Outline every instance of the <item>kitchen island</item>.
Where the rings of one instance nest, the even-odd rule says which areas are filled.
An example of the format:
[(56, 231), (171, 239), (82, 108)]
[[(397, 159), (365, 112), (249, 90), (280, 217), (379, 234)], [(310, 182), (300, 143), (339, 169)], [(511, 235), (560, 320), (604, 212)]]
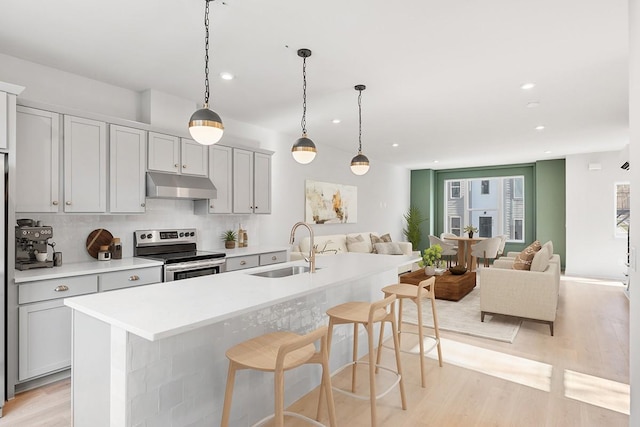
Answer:
[[(67, 299), (64, 303), (73, 309), (72, 395), (74, 426), (197, 425), (219, 425), (227, 371), (226, 349), (244, 340), (275, 330), (288, 330), (303, 334), (327, 323), (325, 311), (330, 307), (348, 301), (374, 301), (382, 298), (381, 288), (397, 281), (397, 268), (415, 261), (414, 257), (349, 253), (318, 259), (316, 272), (277, 278), (257, 277), (253, 273), (306, 263), (300, 261), (105, 293)], [(241, 372), (237, 375), (231, 424), (241, 426), (250, 425), (273, 411), (273, 401), (265, 396), (273, 396), (273, 376), (254, 372)], [(285, 382), (287, 406), (320, 384), (320, 369), (314, 366), (304, 366), (288, 374)], [(336, 328), (330, 359), (332, 370), (350, 360), (352, 328)], [(360, 355), (366, 354), (366, 339), (362, 340)]]

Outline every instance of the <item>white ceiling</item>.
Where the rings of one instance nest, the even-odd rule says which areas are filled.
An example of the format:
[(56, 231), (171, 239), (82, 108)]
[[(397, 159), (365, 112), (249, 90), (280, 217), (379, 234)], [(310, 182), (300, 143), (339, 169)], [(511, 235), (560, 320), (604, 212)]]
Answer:
[[(302, 59), (296, 55), (297, 48), (310, 48), (314, 53), (307, 61), (308, 133), (322, 155), (323, 145), (336, 146), (356, 155), (358, 131), (357, 84), (368, 85), (362, 96), (363, 151), (373, 163), (383, 161), (414, 169), (477, 166), (556, 158), (575, 153), (618, 150), (628, 143), (628, 16), (626, 0), (406, 0), (402, 1), (360, 0), (224, 0), (211, 3), (211, 107), (223, 117), (272, 128), (291, 135), (292, 143), (299, 136), (302, 107)], [(2, 0), (0, 18), (0, 52), (138, 91), (152, 88), (201, 103), (204, 96), (204, 0), (67, 0), (45, 1)], [(222, 70), (232, 72), (237, 78), (226, 82), (217, 77)], [(533, 80), (537, 86), (529, 91), (520, 90), (520, 85)], [(529, 101), (539, 101), (539, 108), (526, 108)], [(341, 124), (331, 124), (333, 118), (342, 119)], [(533, 129), (542, 123), (544, 131)]]

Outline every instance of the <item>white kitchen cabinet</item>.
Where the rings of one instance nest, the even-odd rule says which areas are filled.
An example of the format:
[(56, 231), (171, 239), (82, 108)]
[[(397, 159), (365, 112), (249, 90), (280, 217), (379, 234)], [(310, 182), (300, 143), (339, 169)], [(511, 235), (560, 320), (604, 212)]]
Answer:
[(199, 214), (209, 213), (214, 214), (228, 214), (232, 212), (232, 185), (233, 179), (232, 175), (233, 163), (232, 156), (233, 148), (216, 144), (209, 147), (209, 177), (215, 186), (217, 191), (217, 198), (206, 200), (195, 200), (195, 212)]
[(226, 271), (234, 271), (249, 268), (287, 262), (287, 251), (259, 252), (254, 254), (237, 256), (227, 256), (226, 265)]
[(59, 191), (60, 163), (60, 115), (52, 112), (20, 106), (17, 107), (16, 152), (16, 212), (58, 212), (60, 205)]
[(106, 211), (107, 197), (107, 127), (105, 122), (64, 115), (64, 136), (63, 140), (64, 162), (64, 212), (102, 213)]
[(174, 136), (153, 132), (149, 132), (148, 149), (148, 170), (170, 173), (200, 176), (208, 176), (208, 152), (207, 147), (187, 138), (181, 138)]
[(243, 149), (233, 148), (233, 213), (270, 213), (271, 187), (271, 156), (267, 154), (255, 152)]
[(6, 92), (0, 90), (0, 148), (8, 149), (8, 125), (9, 121), (8, 116), (8, 96)]
[(110, 125), (110, 142), (109, 146), (110, 158), (110, 196), (109, 211), (115, 213), (144, 213), (146, 192), (145, 181), (146, 131), (122, 126)]

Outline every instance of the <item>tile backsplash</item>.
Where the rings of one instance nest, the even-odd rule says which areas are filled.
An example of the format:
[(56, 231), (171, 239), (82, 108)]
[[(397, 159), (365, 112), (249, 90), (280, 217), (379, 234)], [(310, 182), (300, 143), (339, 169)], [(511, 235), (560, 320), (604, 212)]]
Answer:
[(230, 229), (237, 230), (240, 223), (248, 232), (250, 245), (259, 245), (259, 219), (254, 215), (194, 215), (192, 200), (184, 200), (146, 199), (146, 213), (126, 215), (110, 214), (78, 214), (16, 213), (16, 218), (31, 218), (37, 220), (42, 220), (43, 224), (52, 226), (54, 237), (50, 240), (56, 243), (55, 250), (63, 253), (63, 263), (81, 262), (94, 260), (86, 251), (86, 239), (90, 232), (97, 228), (107, 229), (115, 237), (120, 237), (123, 245), (123, 257), (133, 257), (133, 231), (143, 229), (184, 228), (197, 228), (199, 236), (197, 248), (205, 250), (224, 249), (224, 244), (220, 237), (223, 231)]

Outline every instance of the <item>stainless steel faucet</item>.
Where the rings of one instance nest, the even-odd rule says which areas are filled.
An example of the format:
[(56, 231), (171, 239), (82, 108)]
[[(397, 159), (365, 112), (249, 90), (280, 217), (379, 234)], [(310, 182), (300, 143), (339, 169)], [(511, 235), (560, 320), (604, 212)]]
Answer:
[(290, 244), (294, 244), (295, 233), (296, 229), (300, 226), (304, 226), (308, 229), (310, 236), (310, 253), (308, 259), (307, 257), (303, 258), (310, 264), (310, 273), (315, 273), (315, 262), (314, 239), (314, 234), (312, 229), (307, 223), (303, 222), (297, 222), (293, 227), (291, 231), (290, 238)]

